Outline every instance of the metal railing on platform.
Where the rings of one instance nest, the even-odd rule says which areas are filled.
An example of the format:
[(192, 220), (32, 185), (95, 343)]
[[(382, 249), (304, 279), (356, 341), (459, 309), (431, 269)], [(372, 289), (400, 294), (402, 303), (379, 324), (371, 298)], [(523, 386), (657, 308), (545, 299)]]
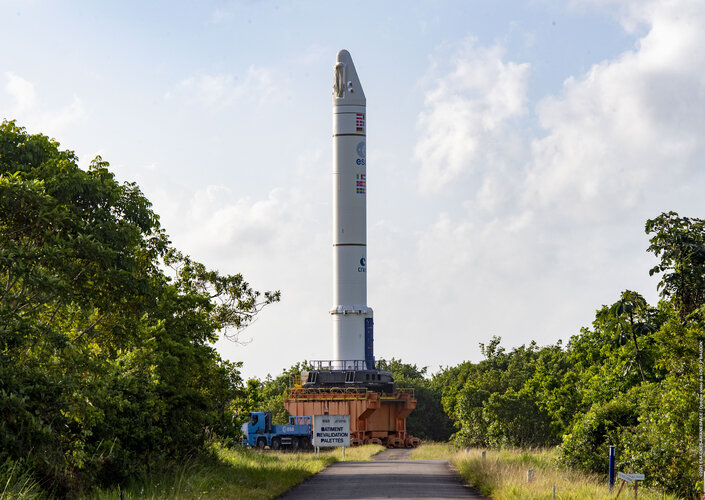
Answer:
[(329, 400), (345, 400), (366, 399), (368, 391), (364, 388), (330, 387), (325, 388), (321, 387), (317, 388), (290, 387), (287, 391), (286, 395), (287, 399), (294, 400), (322, 399)]
[(345, 371), (369, 370), (367, 361), (363, 360), (312, 360), (308, 362), (313, 366), (313, 370)]
[(362, 387), (318, 387), (306, 388), (298, 386), (288, 388), (286, 392), (287, 399), (295, 400), (314, 399), (339, 400), (367, 399), (369, 393), (379, 394), (380, 399), (415, 399), (414, 388), (399, 388), (393, 393), (377, 393)]
[(394, 394), (385, 393), (381, 394), (381, 399), (406, 399), (399, 396), (403, 394), (408, 394), (410, 397), (410, 399), (415, 399), (415, 393), (414, 388), (397, 388)]

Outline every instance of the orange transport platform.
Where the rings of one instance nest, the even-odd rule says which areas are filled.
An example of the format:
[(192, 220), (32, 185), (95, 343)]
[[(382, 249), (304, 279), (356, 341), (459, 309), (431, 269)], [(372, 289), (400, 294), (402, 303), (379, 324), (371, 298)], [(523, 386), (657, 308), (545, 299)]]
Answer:
[(406, 418), (416, 407), (417, 402), (414, 398), (413, 390), (400, 389), (390, 394), (379, 393), (361, 389), (313, 388), (293, 387), (288, 390), (284, 404), (286, 409), (292, 416), (333, 415), (350, 415), (351, 445), (370, 444), (379, 444), (391, 448), (414, 448), (422, 444), (420, 439), (406, 433)]

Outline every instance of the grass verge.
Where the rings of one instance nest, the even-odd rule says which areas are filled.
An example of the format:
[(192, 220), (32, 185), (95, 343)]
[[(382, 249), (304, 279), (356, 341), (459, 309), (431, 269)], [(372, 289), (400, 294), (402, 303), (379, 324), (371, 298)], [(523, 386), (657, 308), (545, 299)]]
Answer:
[[(342, 461), (342, 450), (336, 449), (321, 451), (320, 458), (316, 458), (313, 452), (281, 452), (252, 450), (244, 448), (230, 448), (214, 444), (212, 457), (195, 460), (151, 476), (145, 483), (132, 485), (128, 488), (96, 492), (86, 498), (101, 500), (145, 499), (268, 499), (276, 497), (292, 487), (337, 461)], [(346, 449), (346, 461), (367, 460), (384, 448), (380, 446), (369, 445)]]
[(42, 498), (43, 493), (38, 484), (27, 471), (23, 470), (20, 464), (8, 461), (0, 465), (0, 500), (11, 499), (22, 499), (29, 500)]
[[(412, 453), (412, 459), (448, 458), (467, 483), (472, 485), (483, 494), (497, 500), (525, 500), (552, 499), (554, 485), (557, 499), (585, 500), (606, 500), (615, 498), (617, 489), (610, 496), (605, 479), (559, 466), (557, 462), (558, 453), (556, 449), (538, 450), (531, 453), (525, 450), (487, 450), (483, 460), (481, 449), (458, 450), (448, 443), (431, 443), (423, 445)], [(645, 500), (674, 500), (678, 497), (639, 487), (639, 498)], [(626, 485), (619, 498), (633, 498), (633, 487)], [(530, 468), (534, 470), (534, 477), (531, 482), (527, 482), (527, 472)]]

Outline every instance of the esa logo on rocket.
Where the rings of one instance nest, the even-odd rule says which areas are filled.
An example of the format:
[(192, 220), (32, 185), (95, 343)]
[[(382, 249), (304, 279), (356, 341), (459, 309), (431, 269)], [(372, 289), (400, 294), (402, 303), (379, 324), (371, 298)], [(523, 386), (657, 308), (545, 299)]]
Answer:
[(363, 140), (363, 142), (358, 143), (356, 148), (357, 154), (360, 157), (356, 159), (356, 164), (360, 166), (364, 166), (366, 163), (365, 159), (366, 155), (366, 144)]

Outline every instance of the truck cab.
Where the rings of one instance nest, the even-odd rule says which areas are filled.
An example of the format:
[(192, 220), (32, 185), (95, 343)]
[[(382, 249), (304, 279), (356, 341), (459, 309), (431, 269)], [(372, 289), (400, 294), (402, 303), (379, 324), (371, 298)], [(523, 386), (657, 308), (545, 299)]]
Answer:
[(250, 421), (247, 430), (248, 434), (260, 434), (271, 433), (271, 422), (272, 418), (271, 416), (271, 412), (252, 412), (250, 415)]
[(273, 425), (271, 412), (251, 412), (248, 422), (243, 425), (243, 432), (246, 436), (243, 444), (262, 449), (268, 446), (275, 451), (282, 447), (294, 450), (301, 448), (306, 449), (311, 447), (312, 424), (311, 417), (301, 417), (293, 416), (289, 418), (289, 423), (282, 425)]

